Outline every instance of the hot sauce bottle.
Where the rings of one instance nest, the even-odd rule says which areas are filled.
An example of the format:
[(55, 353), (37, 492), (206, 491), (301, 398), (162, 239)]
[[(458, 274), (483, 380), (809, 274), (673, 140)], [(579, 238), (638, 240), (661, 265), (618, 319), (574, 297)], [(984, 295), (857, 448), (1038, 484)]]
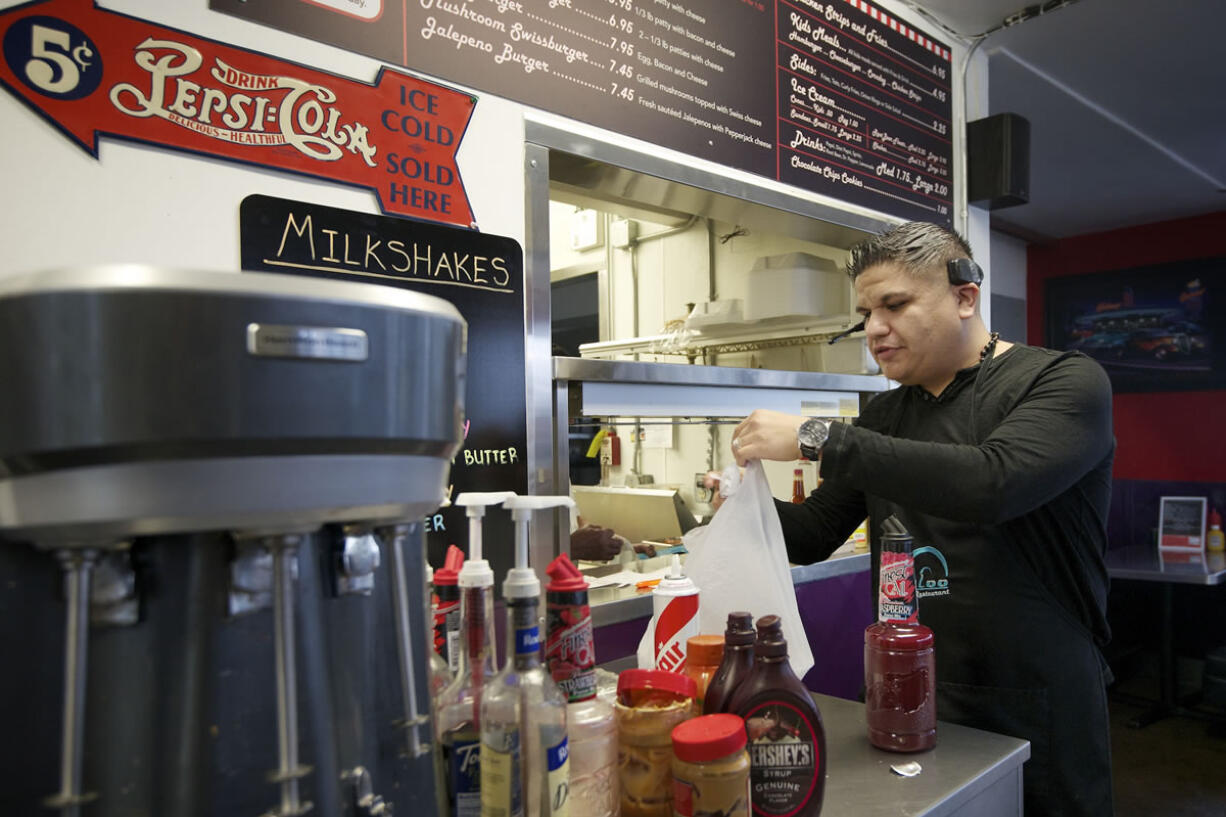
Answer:
[(918, 622), (918, 604), (911, 536), (895, 516), (890, 516), (882, 525), (878, 600), (878, 621), (865, 630), (865, 679), (866, 713), (869, 740), (876, 747), (890, 751), (909, 752), (931, 749), (936, 743), (935, 678), (934, 638), (932, 630)]
[(787, 645), (778, 615), (769, 615), (758, 619), (754, 668), (734, 694), (729, 711), (745, 719), (751, 764), (750, 785), (753, 813), (762, 817), (817, 817), (821, 811), (827, 762), (825, 733), (821, 715), (810, 693), (792, 670), (787, 659)]

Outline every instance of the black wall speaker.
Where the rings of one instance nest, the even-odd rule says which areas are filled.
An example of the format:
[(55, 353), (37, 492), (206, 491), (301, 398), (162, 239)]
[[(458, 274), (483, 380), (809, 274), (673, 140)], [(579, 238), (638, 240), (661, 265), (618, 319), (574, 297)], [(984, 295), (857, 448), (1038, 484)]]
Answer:
[(1029, 158), (1030, 126), (1028, 120), (1016, 114), (1002, 113), (969, 122), (967, 127), (968, 175), (968, 201), (975, 203), (986, 202), (987, 209), (991, 210), (1026, 204), (1029, 200)]

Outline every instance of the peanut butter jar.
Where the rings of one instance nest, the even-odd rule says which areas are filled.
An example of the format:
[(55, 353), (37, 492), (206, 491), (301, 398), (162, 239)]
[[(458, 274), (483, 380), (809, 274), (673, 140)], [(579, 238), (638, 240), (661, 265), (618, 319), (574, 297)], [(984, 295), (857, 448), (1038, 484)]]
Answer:
[(618, 761), (622, 817), (671, 817), (673, 788), (672, 772), (673, 748), (671, 736), (674, 728), (692, 716), (694, 682), (684, 675), (656, 670), (626, 670), (619, 676), (618, 699), (615, 708), (619, 742)]
[(693, 817), (697, 815), (720, 815), (724, 817), (750, 817), (750, 758), (746, 748), (746, 733), (744, 720), (735, 714), (713, 714), (692, 719), (675, 727), (671, 734), (674, 753), (672, 764), (673, 784), (673, 817)]

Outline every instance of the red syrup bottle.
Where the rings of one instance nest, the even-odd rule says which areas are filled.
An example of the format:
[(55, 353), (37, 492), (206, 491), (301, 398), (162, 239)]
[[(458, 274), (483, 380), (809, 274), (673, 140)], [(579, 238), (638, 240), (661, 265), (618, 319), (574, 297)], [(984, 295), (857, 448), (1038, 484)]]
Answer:
[(930, 628), (918, 622), (918, 604), (911, 536), (895, 516), (890, 516), (883, 524), (880, 556), (878, 621), (865, 630), (865, 688), (866, 716), (869, 741), (878, 748), (896, 752), (914, 752), (930, 749), (936, 745), (936, 719), (934, 635)]

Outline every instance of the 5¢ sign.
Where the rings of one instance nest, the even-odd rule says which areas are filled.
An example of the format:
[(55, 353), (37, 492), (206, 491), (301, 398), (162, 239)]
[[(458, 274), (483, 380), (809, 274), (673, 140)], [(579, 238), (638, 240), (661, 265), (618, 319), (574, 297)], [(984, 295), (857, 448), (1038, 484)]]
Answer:
[(5, 33), (3, 43), (4, 60), (25, 86), (38, 93), (55, 99), (68, 100), (80, 99), (94, 92), (102, 81), (103, 69), (98, 49), (86, 34), (72, 24), (57, 18), (42, 16), (32, 16), (17, 20)]

